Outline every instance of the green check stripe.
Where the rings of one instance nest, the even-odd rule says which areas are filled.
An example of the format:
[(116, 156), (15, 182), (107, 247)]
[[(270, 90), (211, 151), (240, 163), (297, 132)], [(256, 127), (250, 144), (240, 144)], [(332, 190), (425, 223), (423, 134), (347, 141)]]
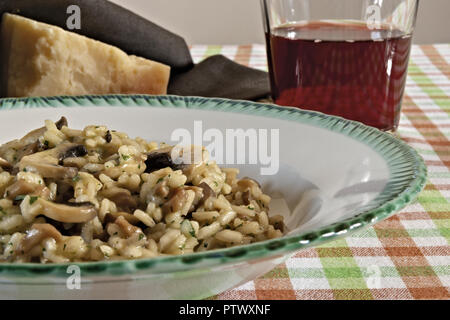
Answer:
[(316, 250), (319, 256), (320, 261), (323, 267), (324, 273), (327, 280), (337, 299), (343, 299), (350, 298), (341, 294), (341, 289), (361, 289), (360, 295), (361, 299), (373, 299), (373, 296), (365, 281), (363, 272), (359, 267), (345, 239), (339, 239), (339, 240), (319, 246)]
[[(429, 78), (421, 69), (418, 65), (413, 62), (410, 62), (410, 66), (414, 69), (414, 73), (409, 75), (412, 80), (421, 88), (421, 90), (429, 96), (437, 106), (450, 115), (450, 110), (446, 107), (449, 106), (450, 99), (446, 99), (444, 104), (440, 99), (433, 99), (433, 95), (437, 94), (445, 96), (447, 94)], [(440, 191), (426, 191), (426, 190), (420, 194), (417, 200), (427, 212), (450, 212), (450, 201), (445, 197), (444, 197)], [(449, 233), (447, 229), (449, 224), (448, 219), (433, 219), (433, 216), (430, 216), (437, 228), (436, 230), (447, 240), (447, 243), (450, 243)], [(430, 152), (429, 150), (417, 149), (421, 155), (427, 155), (431, 154), (439, 156), (445, 156), (448, 154), (443, 154), (439, 151)], [(442, 132), (437, 125), (439, 131), (435, 134), (438, 138), (442, 134), (448, 135), (448, 132)], [(407, 113), (404, 114), (413, 125), (415, 120)], [(428, 120), (433, 123), (429, 116), (424, 116), (423, 120)], [(427, 184), (431, 184), (430, 179)], [(432, 178), (431, 174), (428, 179)], [(439, 177), (443, 177), (442, 173)], [(427, 86), (423, 84), (429, 84)]]
[[(369, 267), (328, 267), (323, 269), (319, 268), (289, 268), (289, 276), (294, 279), (311, 279), (336, 278), (361, 278), (361, 276), (367, 278), (373, 275)], [(409, 266), (405, 267), (383, 266), (378, 266), (380, 271), (380, 277), (385, 278), (408, 276), (450, 276), (450, 265), (448, 266)]]
[[(382, 237), (386, 238), (393, 237), (441, 237), (442, 235), (437, 228), (423, 229), (417, 229), (383, 229), (377, 231), (378, 237), (377, 236), (374, 231), (367, 233), (359, 233), (352, 236), (354, 238), (374, 238)], [(444, 223), (448, 223), (448, 219), (444, 219)], [(437, 221), (433, 220), (433, 224)], [(447, 235), (450, 231), (447, 231), (446, 233)]]
[(205, 58), (213, 55), (220, 54), (222, 50), (222, 46), (214, 45), (209, 45), (206, 50), (204, 56)]
[[(435, 104), (450, 115), (450, 99), (433, 99), (433, 95), (446, 96), (448, 97), (448, 94), (432, 81), (427, 74), (422, 71), (420, 67), (413, 62), (410, 62), (410, 66), (416, 67), (417, 71), (416, 73), (409, 74), (409, 77), (420, 87), (422, 91), (428, 95), (430, 99), (432, 99)], [(427, 83), (429, 85), (423, 85)]]

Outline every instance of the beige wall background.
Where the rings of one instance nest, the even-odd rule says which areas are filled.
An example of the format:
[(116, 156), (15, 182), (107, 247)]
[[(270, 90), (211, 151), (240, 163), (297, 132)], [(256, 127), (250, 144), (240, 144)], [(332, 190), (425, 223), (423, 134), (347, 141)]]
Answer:
[[(241, 44), (264, 43), (261, 18), (260, 0), (110, 0), (125, 7), (179, 35), (183, 36), (189, 44)], [(421, 0), (414, 39), (415, 43), (423, 44), (434, 43), (450, 43), (450, 0)]]

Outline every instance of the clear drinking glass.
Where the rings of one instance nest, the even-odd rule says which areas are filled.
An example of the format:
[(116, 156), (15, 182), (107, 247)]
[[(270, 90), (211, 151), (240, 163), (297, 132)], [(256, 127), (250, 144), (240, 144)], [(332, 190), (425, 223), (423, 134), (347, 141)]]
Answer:
[(418, 9), (419, 0), (261, 0), (265, 29), (269, 70), (271, 82), (272, 96), (276, 104), (303, 108), (340, 116), (385, 130), (395, 131), (398, 125), (402, 99), (404, 91), (413, 31)]

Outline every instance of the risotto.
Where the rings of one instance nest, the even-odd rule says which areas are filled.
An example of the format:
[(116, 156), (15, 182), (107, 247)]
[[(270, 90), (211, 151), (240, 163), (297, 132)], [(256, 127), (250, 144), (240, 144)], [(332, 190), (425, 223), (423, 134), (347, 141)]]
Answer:
[[(208, 151), (200, 147), (200, 158), (192, 163), (173, 160), (174, 147), (162, 143), (148, 142), (141, 138), (131, 139), (124, 133), (111, 130), (104, 126), (89, 125), (82, 130), (69, 129), (66, 118), (62, 117), (58, 122), (45, 121), (45, 126), (32, 131), (23, 137), (0, 146), (0, 257), (1, 262), (13, 262), (61, 263), (75, 261), (91, 261), (144, 258), (197, 252), (246, 244), (282, 236), (283, 220), (280, 215), (268, 215), (270, 197), (262, 192), (259, 183), (250, 178), (237, 179), (238, 169), (222, 168), (209, 159)], [(193, 148), (180, 150), (180, 156), (184, 153)]]

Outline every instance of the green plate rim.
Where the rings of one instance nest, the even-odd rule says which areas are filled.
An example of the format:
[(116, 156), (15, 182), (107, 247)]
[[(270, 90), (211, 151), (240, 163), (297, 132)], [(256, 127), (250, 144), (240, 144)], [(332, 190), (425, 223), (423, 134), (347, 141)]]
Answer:
[(422, 158), (414, 149), (392, 135), (354, 121), (317, 112), (288, 107), (282, 107), (271, 104), (217, 98), (139, 95), (90, 95), (86, 96), (67, 96), (0, 99), (0, 111), (31, 108), (88, 107), (98, 106), (119, 107), (148, 107), (181, 108), (229, 112), (276, 118), (315, 126), (341, 134), (365, 144), (382, 156), (388, 164), (391, 176), (387, 185), (378, 197), (362, 208), (361, 212), (352, 217), (312, 231), (237, 247), (183, 255), (130, 260), (49, 264), (27, 263), (0, 263), (0, 278), (15, 278), (43, 276), (62, 277), (67, 278), (67, 266), (77, 264), (83, 276), (125, 276), (131, 274), (168, 273), (190, 270), (194, 268), (210, 268), (225, 264), (257, 259), (268, 259), (286, 254), (304, 248), (318, 245), (352, 233), (387, 218), (413, 201), (424, 188), (427, 178), (427, 169)]

